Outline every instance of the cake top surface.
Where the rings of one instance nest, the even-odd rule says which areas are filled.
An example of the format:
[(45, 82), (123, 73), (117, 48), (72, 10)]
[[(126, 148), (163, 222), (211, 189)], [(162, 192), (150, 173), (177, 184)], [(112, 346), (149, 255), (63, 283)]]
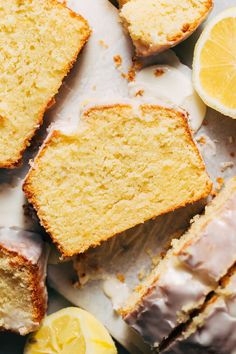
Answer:
[(37, 264), (41, 257), (44, 251), (45, 245), (40, 235), (33, 232), (23, 230), (15, 228), (0, 228), (0, 245), (8, 251), (16, 253), (23, 257), (29, 261), (33, 264)]

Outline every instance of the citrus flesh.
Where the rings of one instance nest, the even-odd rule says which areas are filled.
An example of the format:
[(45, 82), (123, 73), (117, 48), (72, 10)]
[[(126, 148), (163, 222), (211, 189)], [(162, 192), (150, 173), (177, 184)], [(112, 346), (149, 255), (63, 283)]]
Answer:
[(116, 348), (109, 334), (103, 325), (87, 312), (78, 308), (70, 307), (57, 312), (45, 318), (39, 330), (32, 334), (29, 338), (25, 347), (24, 354), (96, 354), (117, 354)]

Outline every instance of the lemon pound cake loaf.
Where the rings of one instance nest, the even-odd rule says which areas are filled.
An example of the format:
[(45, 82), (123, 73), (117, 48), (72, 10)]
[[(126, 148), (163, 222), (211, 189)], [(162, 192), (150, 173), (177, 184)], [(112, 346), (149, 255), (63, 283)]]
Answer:
[(0, 66), (1, 70), (0, 77), (0, 168), (12, 168), (20, 161), (22, 154), (36, 130), (42, 122), (43, 115), (61, 85), (63, 79), (76, 59), (79, 52), (87, 40), (90, 32), (87, 22), (60, 3), (54, 0), (12, 0), (6, 1), (0, 0), (1, 13), (0, 26), (0, 40), (2, 44), (0, 48)]
[(0, 231), (0, 330), (12, 331), (24, 335), (36, 329), (39, 325), (45, 314), (47, 307), (47, 293), (45, 285), (45, 279), (48, 250), (46, 246), (39, 236), (31, 232), (7, 228), (1, 228)]
[(198, 308), (205, 300), (206, 295), (217, 288), (219, 280), (223, 277), (236, 260), (236, 178), (234, 178), (227, 183), (225, 188), (206, 209), (205, 214), (197, 218), (191, 226), (188, 232), (179, 239), (172, 242), (172, 247), (147, 279), (137, 289), (131, 296), (126, 305), (121, 311), (124, 319), (130, 325), (144, 337), (145, 341), (149, 343), (157, 349), (164, 339), (165, 340), (178, 325), (188, 320), (190, 315), (193, 310)]
[(176, 45), (191, 35), (196, 28), (203, 22), (212, 7), (212, 0), (127, 0), (129, 1), (120, 0), (121, 10), (120, 15), (125, 27), (126, 27), (136, 48), (137, 55), (142, 56), (146, 56), (155, 54)]
[(84, 112), (77, 131), (71, 135), (58, 131), (54, 131), (37, 157), (32, 168), (27, 176), (23, 187), (26, 195), (35, 208), (42, 224), (55, 242), (64, 256), (71, 256), (85, 251), (90, 247), (94, 247), (113, 236), (140, 223), (205, 197), (210, 193), (212, 184), (205, 170), (204, 164), (190, 133), (186, 119), (183, 113), (171, 109), (150, 105), (134, 106), (127, 104), (108, 106), (98, 106), (91, 108)]
[(177, 338), (173, 338), (171, 342), (163, 352), (170, 354), (221, 354), (234, 354), (236, 347), (236, 335), (235, 337), (236, 327), (236, 270), (234, 269), (232, 273), (228, 275), (223, 284), (217, 290), (213, 296), (205, 303), (201, 312), (196, 316), (192, 320)]

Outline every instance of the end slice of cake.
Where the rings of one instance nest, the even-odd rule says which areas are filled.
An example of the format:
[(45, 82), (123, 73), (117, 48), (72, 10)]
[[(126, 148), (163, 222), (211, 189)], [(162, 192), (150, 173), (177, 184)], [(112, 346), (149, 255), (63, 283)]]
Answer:
[(0, 48), (0, 127), (0, 168), (12, 168), (17, 165), (36, 130), (42, 122), (44, 113), (61, 85), (63, 79), (67, 74), (81, 49), (88, 39), (90, 32), (87, 22), (80, 16), (74, 13), (62, 4), (54, 0), (27, 0), (23, 1), (15, 0), (6, 1), (0, 0), (1, 13), (0, 24), (0, 40), (2, 44)]
[(236, 269), (234, 268), (231, 274), (227, 275), (222, 285), (218, 288), (213, 296), (206, 302), (198, 315), (194, 317), (181, 334), (177, 338), (173, 338), (171, 344), (161, 352), (172, 354), (178, 353), (199, 354), (211, 354), (215, 353), (220, 354), (231, 354), (235, 353), (236, 343), (235, 330), (236, 332), (236, 315), (235, 311), (236, 305)]
[(154, 55), (178, 44), (192, 34), (207, 16), (213, 4), (212, 0), (127, 0), (129, 1), (120, 0), (121, 9), (120, 14), (122, 20), (125, 27), (128, 31), (136, 48), (137, 55), (142, 56)]
[(98, 106), (87, 110), (83, 115), (77, 131), (70, 136), (60, 131), (54, 131), (35, 160), (33, 165), (26, 179), (23, 187), (26, 195), (35, 208), (42, 224), (50, 235), (64, 256), (71, 256), (78, 253), (83, 253), (90, 247), (94, 247), (115, 235), (136, 225), (185, 205), (206, 197), (211, 192), (212, 184), (205, 170), (204, 164), (190, 133), (185, 115), (181, 112), (162, 107), (149, 105), (136, 106), (128, 105)]
[(25, 335), (33, 331), (38, 327), (46, 312), (47, 306), (47, 293), (45, 283), (46, 270), (48, 251), (47, 247), (38, 235), (30, 232), (15, 229), (5, 228), (1, 228), (0, 231), (0, 330), (5, 331), (9, 331)]
[(173, 241), (172, 246), (165, 256), (143, 284), (133, 293), (125, 307), (121, 311), (122, 315), (126, 322), (143, 336), (146, 342), (157, 348), (172, 332), (179, 324), (186, 322), (193, 311), (201, 306), (210, 292), (216, 289), (221, 278), (227, 273), (229, 269), (236, 261), (236, 177), (229, 181), (224, 189), (213, 201), (206, 209), (204, 215), (196, 217), (188, 232), (184, 234), (181, 238)]

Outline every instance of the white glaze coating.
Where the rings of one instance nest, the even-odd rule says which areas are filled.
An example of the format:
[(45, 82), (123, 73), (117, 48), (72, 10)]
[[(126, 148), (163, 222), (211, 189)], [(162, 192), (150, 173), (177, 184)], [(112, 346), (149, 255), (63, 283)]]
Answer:
[(117, 278), (113, 277), (108, 277), (103, 283), (103, 289), (104, 293), (107, 297), (111, 299), (113, 306), (114, 310), (118, 310), (125, 302), (130, 294), (129, 288), (128, 287), (126, 283), (124, 282), (119, 281)]
[(211, 291), (216, 289), (221, 276), (225, 275), (230, 267), (234, 264), (236, 257), (236, 194), (234, 192), (217, 214), (205, 227), (195, 243), (194, 241), (184, 249), (184, 254), (172, 256), (169, 260), (165, 271), (160, 276), (153, 289), (149, 289), (148, 295), (145, 296), (137, 309), (125, 317), (125, 321), (133, 327), (137, 332), (141, 334), (148, 343), (155, 347), (159, 345), (164, 338), (168, 337), (179, 321), (179, 315), (188, 313), (189, 311), (199, 307), (204, 301), (207, 294)]
[[(234, 274), (229, 284), (225, 290), (218, 289), (218, 299), (213, 303), (208, 305), (206, 309), (203, 312), (204, 319), (201, 322), (201, 326), (199, 326), (193, 334), (185, 332), (172, 343), (164, 352), (171, 354), (181, 354), (185, 353), (192, 354), (202, 354), (206, 353), (225, 354), (236, 354), (236, 338), (235, 334), (236, 330), (236, 274)], [(197, 318), (193, 320), (196, 321)]]
[(158, 347), (162, 340), (168, 336), (176, 326), (178, 322), (178, 313), (186, 307), (186, 311), (191, 308), (203, 303), (206, 294), (211, 291), (211, 287), (196, 277), (196, 275), (186, 268), (181, 266), (181, 264), (176, 257), (169, 260), (167, 267), (167, 271), (161, 275), (158, 281), (152, 289), (149, 289), (148, 295), (144, 297), (142, 302), (137, 310), (125, 317), (125, 321), (140, 334), (141, 334), (145, 341), (154, 347)]
[(189, 119), (190, 125), (193, 131), (197, 131), (200, 127), (206, 114), (206, 107), (193, 88), (191, 77), (191, 70), (190, 72), (190, 76), (188, 70), (181, 70), (180, 66), (184, 65), (179, 63), (176, 67), (168, 65), (155, 65), (144, 68), (136, 73), (135, 79), (128, 84), (130, 97), (145, 99), (161, 100), (163, 104), (174, 104), (183, 108), (189, 113)]
[(218, 217), (214, 218), (205, 228), (202, 233), (200, 238), (195, 242), (191, 244), (188, 248), (181, 252), (179, 256), (182, 262), (193, 271), (197, 273), (203, 277), (207, 277), (213, 281), (218, 281), (225, 274), (227, 270), (236, 260), (236, 192), (234, 192), (232, 196), (225, 202), (223, 210), (221, 210)]

